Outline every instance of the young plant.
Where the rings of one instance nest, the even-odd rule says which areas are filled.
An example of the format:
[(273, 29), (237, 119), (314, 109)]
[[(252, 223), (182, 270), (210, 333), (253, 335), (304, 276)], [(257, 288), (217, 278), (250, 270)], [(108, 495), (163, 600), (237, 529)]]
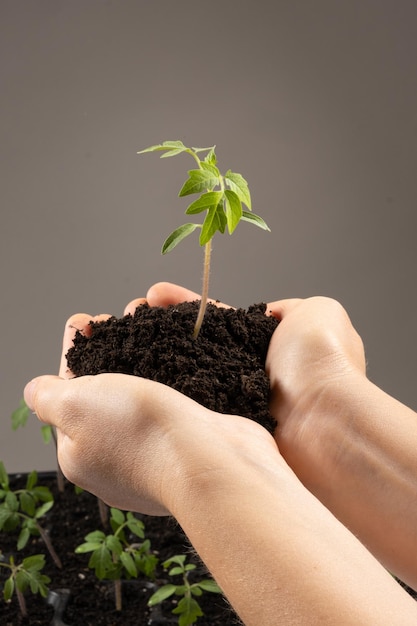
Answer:
[(3, 464), (0, 460), (0, 529), (9, 532), (20, 529), (17, 541), (17, 550), (24, 549), (31, 535), (40, 535), (57, 567), (62, 568), (61, 561), (56, 553), (48, 534), (38, 521), (51, 509), (54, 503), (52, 494), (48, 488), (37, 484), (38, 477), (36, 471), (31, 472), (27, 478), (25, 489), (18, 489), (13, 491), (10, 487), (9, 477)]
[[(121, 581), (123, 573), (127, 578), (136, 578), (140, 572), (149, 578), (153, 578), (158, 559), (150, 550), (150, 541), (145, 538), (143, 522), (135, 517), (132, 512), (125, 513), (118, 509), (110, 508), (110, 524), (114, 533), (106, 535), (103, 531), (97, 530), (90, 533), (85, 537), (85, 542), (77, 547), (75, 552), (79, 554), (92, 552), (88, 565), (92, 569), (94, 569), (96, 577), (100, 580), (106, 579), (115, 581), (115, 604), (118, 611), (122, 611)], [(143, 541), (130, 543), (127, 538), (126, 531)]]
[[(197, 169), (188, 170), (188, 176), (179, 193), (180, 197), (195, 194), (200, 194), (198, 198), (191, 203), (186, 210), (186, 215), (194, 215), (205, 211), (206, 215), (202, 224), (186, 223), (174, 230), (165, 241), (162, 248), (162, 254), (169, 252), (181, 241), (196, 229), (201, 228), (199, 242), (205, 251), (201, 302), (193, 334), (194, 338), (198, 336), (203, 320), (207, 304), (208, 297), (211, 256), (211, 241), (216, 232), (224, 233), (227, 228), (229, 235), (233, 233), (240, 221), (247, 221), (265, 230), (270, 230), (262, 218), (252, 212), (250, 191), (247, 182), (242, 175), (228, 170), (223, 176), (217, 166), (217, 159), (214, 146), (207, 148), (188, 148), (180, 141), (166, 141), (161, 144), (151, 146), (138, 152), (139, 154), (150, 152), (163, 151), (161, 158), (174, 156), (183, 153), (191, 154), (197, 165)], [(200, 159), (200, 153), (207, 153), (204, 158)]]
[(196, 598), (202, 596), (204, 592), (218, 593), (222, 593), (216, 582), (212, 579), (205, 579), (192, 583), (189, 580), (189, 573), (196, 569), (196, 565), (190, 563), (186, 564), (186, 555), (175, 555), (164, 562), (162, 566), (166, 569), (170, 568), (168, 574), (171, 576), (181, 576), (183, 581), (179, 584), (167, 584), (159, 588), (151, 597), (148, 602), (148, 606), (152, 607), (162, 602), (173, 595), (182, 596), (177, 605), (172, 611), (172, 613), (178, 615), (178, 622), (179, 626), (189, 626), (196, 623), (198, 617), (205, 616)]
[(10, 601), (14, 594), (16, 594), (22, 616), (26, 618), (27, 614), (26, 602), (24, 595), (27, 589), (30, 588), (32, 594), (39, 594), (45, 598), (48, 592), (47, 585), (51, 582), (49, 577), (41, 573), (41, 571), (45, 565), (45, 556), (40, 554), (27, 557), (20, 564), (15, 564), (14, 557), (10, 555), (9, 562), (5, 561), (3, 556), (0, 551), (0, 568), (6, 568), (10, 570), (10, 575), (6, 580), (3, 587), (3, 597), (6, 602)]

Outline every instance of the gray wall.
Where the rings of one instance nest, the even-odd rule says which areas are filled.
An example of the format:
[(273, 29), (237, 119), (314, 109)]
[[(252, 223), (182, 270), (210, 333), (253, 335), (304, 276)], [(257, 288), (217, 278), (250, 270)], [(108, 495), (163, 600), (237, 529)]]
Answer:
[(66, 318), (76, 311), (121, 313), (125, 302), (144, 293), (154, 281), (172, 280), (199, 291), (202, 253), (191, 238), (167, 257), (160, 257), (161, 241), (182, 219), (186, 204), (175, 197), (192, 162), (184, 156), (160, 162), (156, 155), (136, 156), (138, 149), (166, 139), (180, 139), (192, 145), (217, 145), (220, 165), (241, 172), (250, 182), (255, 210), (265, 217), (273, 232), (268, 235), (243, 223), (231, 240), (226, 234), (215, 241), (211, 295), (242, 307), (264, 299), (321, 294), (338, 298), (349, 311), (366, 344), (370, 378), (407, 404), (417, 408), (416, 251), (417, 149), (417, 6), (414, 0), (316, 0), (236, 1), (44, 0), (0, 0), (1, 243), (0, 248), (1, 320), (1, 388), (0, 455), (9, 471), (54, 468), (54, 451), (42, 443), (35, 417), (24, 431), (11, 432), (9, 415), (19, 402), (25, 382), (36, 374), (57, 372), (62, 331)]

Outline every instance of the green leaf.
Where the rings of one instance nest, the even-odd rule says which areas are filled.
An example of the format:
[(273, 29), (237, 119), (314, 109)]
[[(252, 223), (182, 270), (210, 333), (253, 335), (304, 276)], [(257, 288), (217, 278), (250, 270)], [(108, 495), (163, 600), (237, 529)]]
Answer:
[(174, 594), (176, 590), (176, 586), (172, 584), (166, 584), (159, 589), (149, 598), (148, 602), (148, 606), (151, 607), (162, 602)]
[(132, 578), (133, 577), (137, 577), (138, 573), (135, 561), (132, 556), (132, 555), (126, 552), (122, 552), (120, 555), (120, 560), (123, 566)]
[(203, 193), (200, 197), (189, 205), (186, 211), (186, 214), (196, 214), (208, 209), (211, 207), (216, 207), (222, 201), (223, 197), (223, 191), (211, 191), (209, 192)]
[(198, 602), (192, 597), (183, 597), (179, 602), (176, 608), (172, 610), (172, 613), (180, 615), (178, 622), (179, 626), (189, 626), (195, 623), (196, 619), (204, 615)]
[(38, 519), (42, 517), (53, 507), (54, 503), (53, 501), (50, 501), (46, 502), (36, 510), (35, 514), (35, 518)]
[(213, 593), (222, 593), (222, 591), (218, 585), (214, 580), (210, 579), (205, 579), (196, 583), (199, 587), (205, 591)]
[(229, 188), (237, 194), (242, 203), (244, 203), (251, 211), (251, 198), (249, 189), (248, 184), (241, 174), (235, 173), (228, 169), (224, 177), (225, 181)]
[(25, 558), (22, 563), (25, 570), (33, 572), (42, 570), (45, 565), (45, 555), (41, 554), (37, 554)]
[(207, 214), (203, 224), (201, 233), (199, 241), (201, 246), (203, 246), (211, 240), (214, 235), (217, 231), (224, 233), (226, 222), (226, 217), (222, 208), (220, 204), (216, 207), (210, 207)]
[(92, 552), (98, 549), (102, 546), (102, 542), (86, 542), (82, 544), (81, 544), (75, 548), (75, 553), (77, 554), (81, 554), (85, 553)]
[(179, 197), (181, 197), (196, 193), (200, 193), (208, 190), (212, 190), (216, 185), (220, 184), (220, 180), (218, 176), (215, 176), (211, 171), (198, 169), (188, 170), (189, 178), (185, 182), (179, 193)]
[(215, 146), (213, 146), (209, 151), (204, 160), (201, 164), (203, 167), (203, 163), (214, 165), (216, 165), (217, 161), (217, 158), (215, 152)]
[(184, 570), (182, 566), (176, 566), (172, 568), (168, 572), (170, 576), (181, 575), (183, 574)]
[(123, 550), (123, 547), (120, 540), (117, 536), (113, 535), (108, 535), (106, 538), (105, 543), (106, 547), (113, 553), (117, 555), (121, 554)]
[(214, 163), (205, 161), (200, 162), (200, 166), (202, 169), (212, 173), (213, 177), (214, 175), (220, 182), (221, 176), (221, 175), (220, 171)]
[(23, 491), (19, 496), (20, 502), (20, 506), (22, 511), (31, 516), (35, 515), (35, 501), (32, 495), (26, 491)]
[(23, 399), (21, 398), (20, 403), (18, 408), (14, 410), (11, 416), (12, 424), (12, 429), (15, 430), (20, 427), (22, 427), (26, 425), (28, 419), (30, 414), (30, 410)]
[(124, 513), (120, 510), (116, 508), (111, 508), (110, 510), (111, 518), (115, 521), (118, 526), (121, 526), (125, 521), (125, 517)]
[(251, 212), (244, 211), (243, 210), (241, 219), (245, 221), (249, 222), (259, 227), (264, 230), (270, 231), (270, 229), (265, 222), (261, 217)]
[(142, 539), (145, 536), (144, 531), (144, 525), (142, 521), (138, 519), (130, 512), (127, 515), (127, 526), (131, 532), (137, 537)]
[(225, 205), (227, 222), (229, 233), (232, 234), (239, 222), (242, 216), (242, 205), (241, 201), (239, 197), (234, 191), (230, 190), (225, 190)]
[(171, 251), (175, 247), (186, 237), (192, 233), (196, 228), (201, 226), (198, 224), (186, 223), (175, 230), (168, 236), (164, 243), (162, 247), (162, 254), (165, 254)]
[(110, 551), (103, 544), (93, 552), (89, 561), (89, 567), (95, 570), (95, 574), (100, 580), (104, 578), (114, 569), (114, 565), (111, 556)]
[(8, 474), (2, 461), (0, 461), (0, 482), (1, 486), (5, 489), (7, 489), (9, 485), (9, 479)]
[(7, 602), (8, 601), (12, 598), (14, 592), (15, 584), (14, 579), (12, 574), (6, 581), (4, 584), (3, 593), (4, 600)]
[(9, 509), (11, 511), (15, 512), (19, 510), (19, 502), (17, 496), (12, 492), (10, 491), (6, 494), (5, 503)]
[(52, 439), (52, 426), (48, 425), (42, 425), (41, 428), (41, 433), (43, 440), (45, 444), (49, 444)]
[(17, 550), (21, 550), (26, 546), (28, 541), (30, 537), (30, 531), (28, 527), (24, 527), (21, 531), (18, 538), (17, 543)]
[(26, 485), (26, 490), (30, 491), (31, 490), (36, 486), (38, 478), (37, 472), (34, 470), (30, 472), (27, 478)]
[[(167, 151), (173, 151), (177, 154), (185, 151), (189, 149), (180, 141), (176, 140), (177, 141), (166, 141), (161, 144), (152, 145), (136, 153), (141, 154), (151, 152), (162, 151), (166, 152)], [(161, 155), (161, 158), (165, 156), (173, 156), (172, 154), (168, 155), (163, 154), (165, 155)]]

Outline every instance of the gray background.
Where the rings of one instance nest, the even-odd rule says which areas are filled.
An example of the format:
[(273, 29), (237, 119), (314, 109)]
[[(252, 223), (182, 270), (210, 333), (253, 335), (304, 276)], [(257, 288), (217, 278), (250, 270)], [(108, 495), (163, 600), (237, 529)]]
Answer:
[(216, 144), (221, 167), (240, 172), (249, 180), (255, 208), (271, 225), (271, 235), (243, 223), (231, 240), (226, 234), (214, 242), (211, 295), (242, 307), (264, 299), (321, 294), (340, 299), (365, 341), (371, 379), (404, 402), (417, 409), (416, 305), (415, 272), (416, 259), (417, 139), (417, 6), (414, 0), (219, 1), (47, 0), (0, 0), (0, 172), (1, 389), (0, 454), (9, 471), (54, 468), (54, 450), (42, 443), (36, 418), (23, 430), (11, 432), (9, 415), (19, 402), (25, 382), (37, 374), (57, 372), (62, 331), (66, 318), (76, 311), (121, 313), (125, 304), (158, 280), (170, 280), (200, 290), (202, 252), (193, 236), (167, 257), (159, 255), (163, 238), (183, 220), (186, 203), (176, 197), (188, 169), (194, 165), (186, 156), (160, 161), (156, 155), (136, 156), (140, 148), (167, 139), (180, 139), (193, 146)]

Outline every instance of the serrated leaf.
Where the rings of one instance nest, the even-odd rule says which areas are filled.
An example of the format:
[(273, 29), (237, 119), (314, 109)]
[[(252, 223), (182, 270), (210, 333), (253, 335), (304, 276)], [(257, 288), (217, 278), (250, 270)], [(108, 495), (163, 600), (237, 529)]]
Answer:
[(30, 410), (23, 399), (21, 399), (18, 408), (14, 410), (11, 416), (12, 424), (12, 429), (15, 430), (20, 427), (22, 427), (26, 425), (28, 418), (30, 414)]
[(215, 165), (216, 165), (217, 161), (217, 158), (215, 152), (215, 147), (217, 146), (213, 146), (209, 151), (204, 160), (204, 163)]
[(194, 598), (190, 597), (183, 597), (179, 602), (176, 608), (172, 610), (172, 613), (179, 615), (178, 622), (179, 626), (191, 626), (195, 622), (197, 618), (204, 615), (199, 604)]
[(242, 214), (242, 220), (249, 222), (259, 227), (264, 230), (270, 231), (270, 229), (265, 222), (261, 217), (251, 212), (243, 211)]
[(149, 598), (148, 602), (148, 606), (151, 607), (162, 602), (173, 595), (176, 590), (176, 586), (172, 584), (167, 584), (159, 589)]
[(178, 195), (181, 197), (197, 193), (201, 193), (213, 189), (217, 185), (221, 183), (219, 177), (214, 175), (211, 171), (199, 169), (188, 170), (189, 178), (185, 182)]
[(215, 163), (204, 160), (200, 164), (201, 168), (204, 170), (211, 172), (214, 176), (220, 180), (221, 174)]
[(207, 214), (203, 224), (201, 233), (199, 241), (201, 246), (206, 245), (212, 238), (217, 231), (224, 233), (226, 222), (226, 217), (222, 208), (219, 204), (217, 207), (210, 207)]
[(216, 207), (222, 201), (223, 197), (223, 191), (211, 191), (209, 192), (203, 193), (200, 197), (189, 205), (186, 211), (186, 214), (196, 214), (208, 209), (211, 207)]
[(165, 254), (169, 252), (175, 247), (186, 237), (192, 233), (197, 228), (201, 226), (198, 224), (186, 223), (175, 230), (168, 236), (164, 243), (162, 247), (162, 254)]
[(142, 521), (136, 518), (130, 513), (130, 515), (128, 512), (128, 515), (127, 526), (132, 533), (137, 537), (142, 539), (145, 536), (144, 531), (144, 525)]
[(111, 508), (110, 510), (111, 518), (115, 521), (118, 526), (121, 526), (125, 521), (125, 517), (124, 513), (120, 510), (116, 508)]
[(104, 578), (114, 569), (114, 565), (109, 551), (103, 544), (93, 552), (89, 561), (89, 567), (95, 570), (95, 575), (100, 579)]
[(227, 221), (228, 230), (231, 235), (240, 221), (242, 214), (242, 205), (241, 201), (239, 197), (234, 191), (230, 190), (225, 190), (225, 209)]
[(30, 571), (40, 571), (45, 565), (45, 555), (41, 554), (37, 554), (25, 558), (22, 563), (25, 570)]
[(248, 184), (241, 174), (235, 173), (228, 169), (224, 177), (225, 181), (229, 188), (237, 194), (242, 203), (244, 203), (251, 211), (251, 198), (249, 189)]
[(119, 538), (113, 535), (108, 535), (106, 538), (105, 543), (106, 547), (112, 552), (118, 555), (122, 554), (123, 548), (121, 542)]
[(126, 552), (122, 552), (120, 555), (120, 560), (122, 564), (131, 577), (137, 577), (138, 573), (136, 566), (135, 560), (133, 559), (132, 555)]

